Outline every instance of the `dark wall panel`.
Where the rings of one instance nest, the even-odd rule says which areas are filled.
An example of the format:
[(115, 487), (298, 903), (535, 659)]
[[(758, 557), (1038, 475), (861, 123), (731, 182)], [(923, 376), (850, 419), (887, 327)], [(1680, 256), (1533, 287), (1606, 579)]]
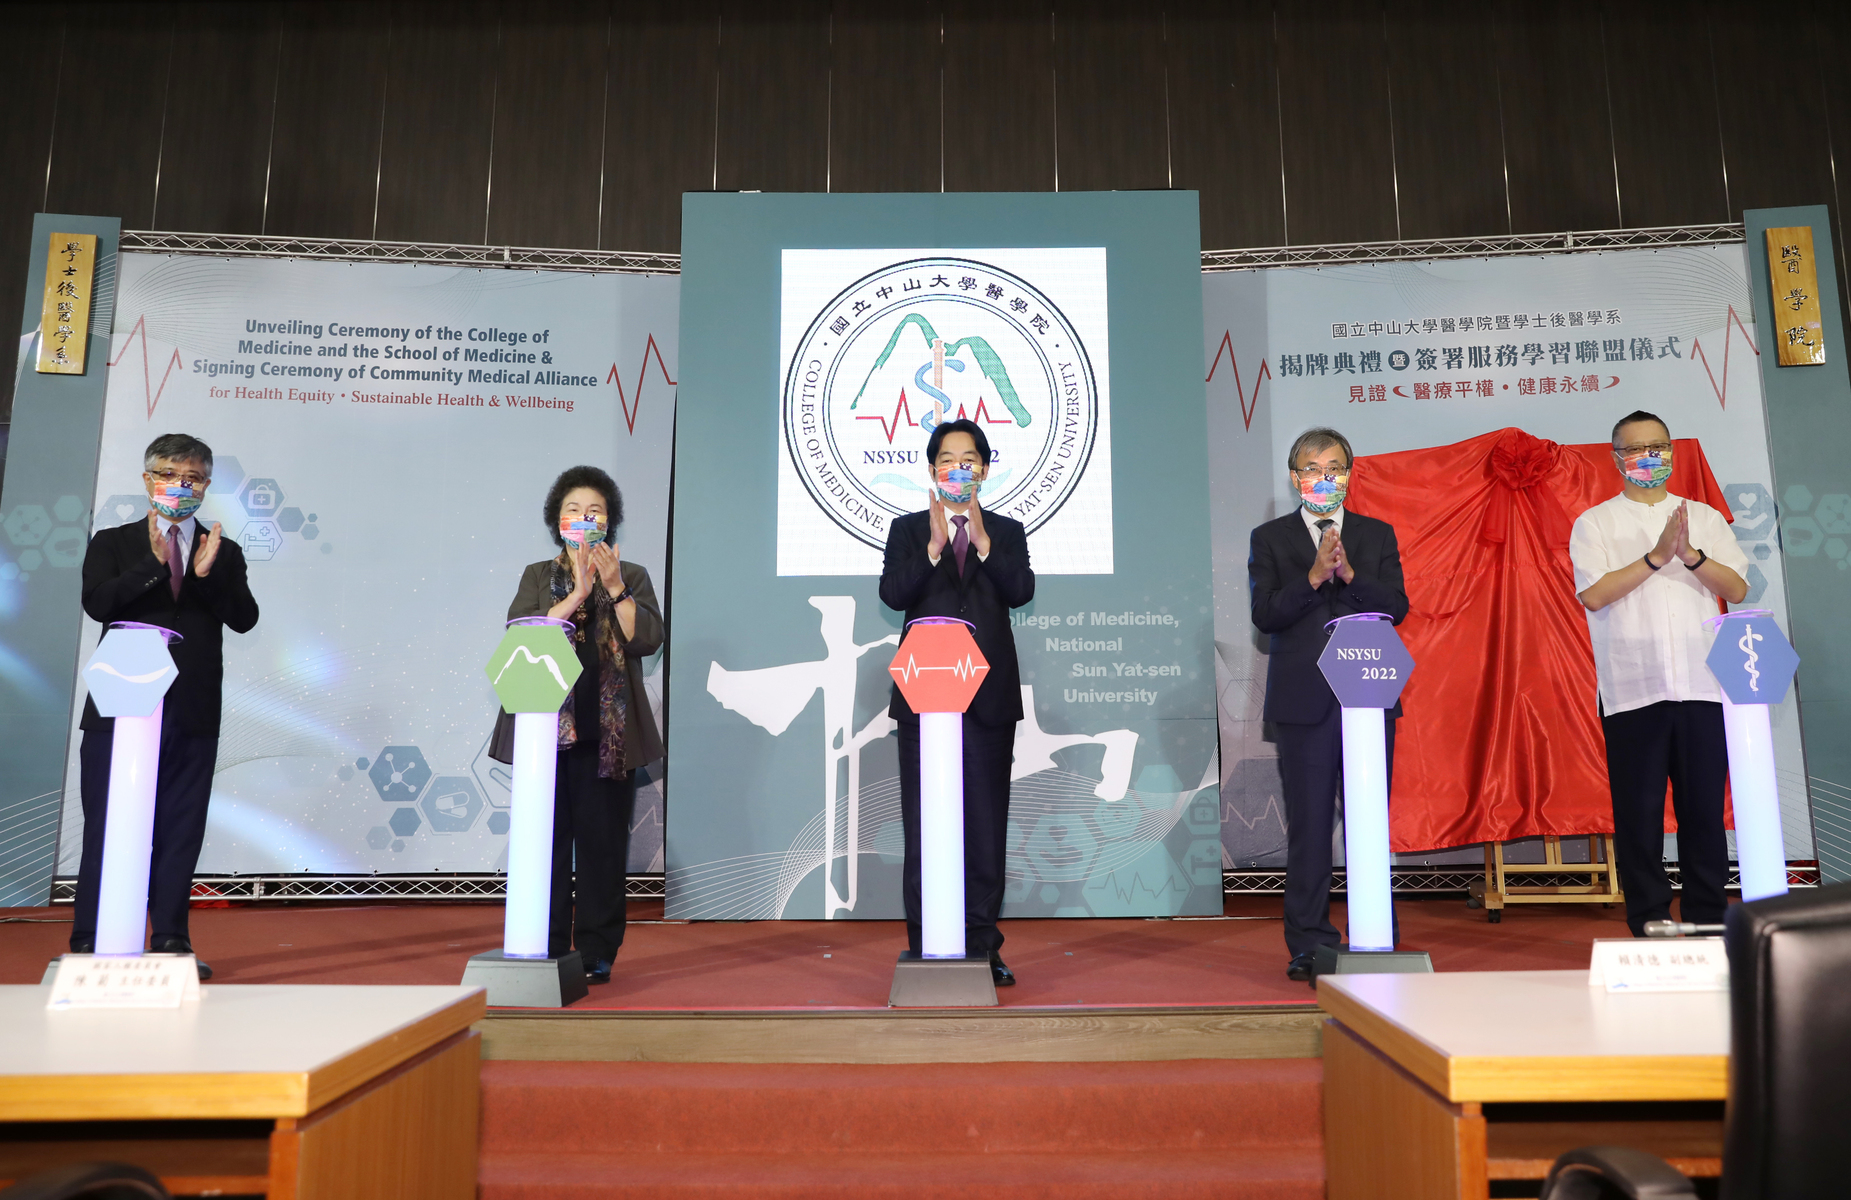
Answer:
[(1843, 59), (1828, 59), (1821, 74), (1817, 54), (1831, 43), (1796, 34), (1793, 24), (1774, 13), (1720, 6), (1714, 16), (1723, 144), (1729, 168), (1730, 198), (1734, 211), (1728, 219), (1739, 219), (1743, 209), (1833, 202), (1832, 141), (1839, 115), (1826, 113), (1828, 80), (1842, 92)]
[(947, 0), (945, 7), (945, 154), (946, 188), (951, 191), (1051, 191), (1055, 185), (1055, 97), (1051, 14), (1047, 5), (1013, 0)]
[(501, 34), (494, 1), (393, 5), (393, 32), (379, 177), (378, 239), (478, 244), (487, 240), (488, 189)]
[[(56, 94), (61, 8), (47, 4), (0, 5), (0, 110), (7, 115), (0, 122), (0, 335), (8, 347), (14, 346), (21, 326), (33, 214), (42, 208), (48, 158), (51, 151)], [(10, 422), (14, 381), (14, 359), (10, 349), (0, 357), (0, 426)], [(4, 442), (0, 440), (0, 456), (4, 456)]]
[(1395, 127), (1394, 145), (1403, 237), (1412, 239), (1509, 232), (1511, 219), (1506, 185), (1498, 74), (1484, 65), (1493, 58), (1494, 26), (1483, 5), (1459, 0), (1390, 0), (1388, 7), (1388, 55)]
[(1517, 233), (1612, 228), (1619, 224), (1599, 11), (1589, 0), (1503, 0), (1497, 12), (1495, 67), (1501, 81), (1502, 106), (1513, 228)]
[(1271, 3), (1251, 2), (1234, 4), (1200, 3), (1171, 5), (1166, 33), (1173, 186), (1200, 191), (1203, 245), (1209, 248), (1270, 246), (1284, 243), (1284, 206), (1279, 139), (1280, 117), (1274, 67), (1274, 30)]
[(941, 90), (942, 16), (936, 7), (898, 6), (884, 0), (835, 0), (831, 32), (831, 66), (829, 190), (839, 192), (940, 191), (943, 181), (943, 158)]
[(1057, 6), (1052, 29), (1056, 77), (1057, 148), (1060, 152), (1060, 189), (1068, 191), (1161, 188), (1170, 187), (1171, 161), (1165, 72), (1164, 21), (1162, 10), (1135, 10), (1110, 0), (1070, 0)]
[(285, 6), (265, 233), (294, 236), (353, 238), (373, 237), (376, 212), (381, 116), (387, 88), (392, 25), (384, 6), (363, 5), (331, 10), (321, 4), (303, 3)]
[(1851, 313), (1851, 257), (1847, 252), (1844, 210), (1841, 201), (1843, 185), (1838, 180), (1835, 167), (1840, 164), (1851, 171), (1851, 79), (1841, 67), (1851, 53), (1851, 14), (1836, 9), (1822, 24), (1813, 55), (1812, 71), (1818, 83), (1827, 135), (1829, 201), (1833, 216), (1833, 232), (1838, 263), (1837, 277), (1841, 296), (1841, 311)]
[(1620, 196), (1620, 224), (1641, 227), (1717, 222), (1731, 219), (1723, 185), (1723, 159), (1716, 103), (1716, 80), (1706, 11), (1698, 4), (1630, 1), (1606, 4), (1603, 19), (1605, 57), (1612, 98), (1612, 112)]
[(249, 233), (261, 231), (278, 79), (281, 11), (274, 6), (233, 3), (178, 5), (175, 24), (174, 56), (158, 194), (151, 224), (156, 229)]
[(720, 31), (718, 10), (709, 3), (658, 3), (646, 5), (627, 2), (618, 4), (612, 38), (608, 132), (606, 136), (602, 248), (676, 253), (680, 248), (681, 193), (715, 188), (715, 111)]
[(609, 0), (585, 0), (536, 8), (524, 20), (504, 20), (494, 119), (493, 164), (487, 240), (492, 244), (587, 248), (597, 247), (607, 105), (606, 85), (611, 16)]
[(172, 45), (173, 15), (171, 4), (119, 5), (70, 5), (66, 12), (68, 46), (62, 71), (47, 211), (119, 216), (127, 228), (143, 227), (151, 219)]
[(1283, 102), (1284, 154), (1287, 175), (1288, 241), (1297, 244), (1390, 240), (1398, 236), (1389, 108), (1384, 21), (1380, 5), (1366, 0), (1335, 0), (1316, 7), (1281, 6), (1278, 12), (1278, 72)]
[(816, 193), (824, 190), (828, 172), (829, 10), (828, 0), (762, 0), (758, 3), (727, 2), (719, 49), (718, 189)]

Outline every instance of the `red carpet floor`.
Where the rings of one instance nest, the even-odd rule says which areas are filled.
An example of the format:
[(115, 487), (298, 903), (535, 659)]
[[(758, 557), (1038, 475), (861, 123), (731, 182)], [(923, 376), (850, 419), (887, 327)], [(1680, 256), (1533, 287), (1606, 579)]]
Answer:
[(1309, 1200), (1323, 1195), (1320, 1061), (1301, 1059), (1131, 1063), (1023, 1063), (875, 1065), (484, 1062), (480, 1194), (484, 1200), (562, 1200), (567, 1197), (954, 1197), (1006, 1195), (1017, 1198), (1230, 1198)]
[[(1227, 920), (1005, 920), (1005, 955), (1022, 982), (1000, 994), (1004, 1005), (1116, 1007), (1310, 1003), (1310, 989), (1285, 979), (1279, 897), (1239, 896), (1226, 901)], [(840, 921), (661, 923), (660, 901), (633, 903), (630, 931), (611, 984), (596, 986), (578, 1008), (666, 1010), (884, 1007), (896, 954), (905, 942), (898, 922)], [(427, 903), (196, 908), (191, 917), (193, 944), (225, 983), (439, 984), (459, 982), (466, 958), (500, 943), (502, 911), (499, 905)], [(1511, 908), (1498, 926), (1453, 897), (1399, 903), (1404, 947), (1429, 951), (1438, 971), (1585, 967), (1593, 938), (1627, 936), (1622, 912), (1589, 905)], [(0, 910), (0, 983), (38, 983), (47, 961), (66, 946), (70, 909)]]

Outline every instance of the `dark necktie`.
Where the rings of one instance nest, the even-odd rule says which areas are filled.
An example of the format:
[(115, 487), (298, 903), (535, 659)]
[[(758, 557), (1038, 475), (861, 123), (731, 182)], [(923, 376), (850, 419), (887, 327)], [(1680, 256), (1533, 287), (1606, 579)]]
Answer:
[(168, 545), (167, 555), (170, 577), (170, 587), (173, 597), (177, 600), (180, 593), (185, 571), (184, 557), (177, 524), (169, 526), (167, 537)]
[[(1321, 518), (1315, 522), (1318, 532), (1320, 543), (1320, 551), (1322, 544), (1322, 540), (1326, 531), (1336, 524), (1332, 518)], [(1337, 582), (1335, 575), (1327, 582)]]
[(964, 572), (969, 542), (967, 531), (968, 517), (961, 515), (954, 515), (951, 519), (957, 527), (952, 544), (955, 559), (960, 577)]

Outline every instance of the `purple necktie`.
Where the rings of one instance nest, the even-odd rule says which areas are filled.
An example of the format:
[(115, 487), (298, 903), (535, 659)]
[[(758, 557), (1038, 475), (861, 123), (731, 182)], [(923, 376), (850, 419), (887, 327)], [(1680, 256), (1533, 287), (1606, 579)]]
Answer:
[(170, 576), (170, 587), (173, 597), (177, 600), (180, 593), (185, 571), (184, 558), (177, 524), (169, 526), (167, 538), (168, 544), (168, 552), (167, 556)]
[(964, 573), (969, 541), (966, 527), (968, 522), (968, 516), (956, 515), (951, 518), (957, 527), (952, 543), (955, 559), (960, 576)]

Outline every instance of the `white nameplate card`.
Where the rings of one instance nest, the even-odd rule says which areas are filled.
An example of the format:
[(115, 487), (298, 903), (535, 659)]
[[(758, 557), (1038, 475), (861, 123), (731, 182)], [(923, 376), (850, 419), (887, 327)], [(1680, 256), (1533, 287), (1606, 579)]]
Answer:
[(1604, 987), (1609, 992), (1658, 992), (1727, 991), (1729, 986), (1729, 966), (1721, 937), (1663, 939), (1603, 939), (1594, 941), (1588, 982), (1590, 987)]
[(176, 1008), (186, 1001), (198, 1001), (200, 993), (196, 962), (192, 955), (105, 956), (68, 954), (59, 959), (46, 1007), (51, 1010), (92, 1009)]

